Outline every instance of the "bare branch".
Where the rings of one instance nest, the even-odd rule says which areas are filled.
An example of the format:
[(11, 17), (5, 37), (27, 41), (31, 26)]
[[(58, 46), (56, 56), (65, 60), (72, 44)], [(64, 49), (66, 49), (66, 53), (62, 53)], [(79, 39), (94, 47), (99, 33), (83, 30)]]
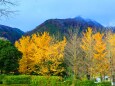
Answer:
[(3, 5), (16, 5), (14, 3), (9, 0), (0, 0), (0, 4)]
[(17, 11), (13, 11), (9, 8), (12, 6), (15, 6), (16, 5), (13, 1), (9, 0), (0, 0), (0, 18), (4, 16), (5, 17), (7, 17), (12, 14), (16, 12)]
[(7, 17), (15, 12), (16, 11), (12, 11), (5, 9), (0, 9), (0, 17), (4, 16)]

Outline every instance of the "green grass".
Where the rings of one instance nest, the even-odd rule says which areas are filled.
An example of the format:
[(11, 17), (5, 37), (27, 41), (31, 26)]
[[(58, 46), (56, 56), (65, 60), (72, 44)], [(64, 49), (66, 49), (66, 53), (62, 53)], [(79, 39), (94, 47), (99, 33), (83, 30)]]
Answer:
[(10, 85), (0, 84), (0, 86), (31, 86), (28, 84), (12, 84)]

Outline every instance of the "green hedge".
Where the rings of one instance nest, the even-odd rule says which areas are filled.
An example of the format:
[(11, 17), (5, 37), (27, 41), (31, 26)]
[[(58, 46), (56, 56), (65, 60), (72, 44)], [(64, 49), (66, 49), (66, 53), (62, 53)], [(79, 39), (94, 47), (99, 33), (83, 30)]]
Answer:
[(97, 83), (97, 86), (111, 86), (111, 82), (100, 82), (102, 83)]
[(86, 80), (87, 81), (81, 81), (77, 80), (75, 84), (75, 86), (96, 86), (96, 83), (95, 85), (94, 81), (90, 81)]
[(31, 76), (27, 75), (15, 75), (11, 76), (6, 76), (3, 80), (3, 84), (30, 84), (31, 80)]
[[(75, 86), (111, 86), (111, 82), (104, 82), (98, 83), (94, 83), (94, 81), (90, 81), (88, 80), (84, 81), (76, 80), (75, 82)], [(72, 84), (72, 80), (68, 81), (70, 80), (67, 80), (65, 81), (63, 86), (71, 86)]]
[(57, 76), (34, 76), (32, 77), (31, 86), (58, 86), (56, 85), (60, 86), (59, 85), (61, 81), (60, 82), (61, 78)]
[(3, 82), (3, 78), (4, 80), (5, 75), (0, 75), (0, 84), (4, 83)]
[[(63, 79), (57, 76), (38, 76), (24, 75), (10, 75), (12, 76), (4, 75), (0, 75), (0, 83), (2, 84), (3, 83), (5, 85), (12, 85), (12, 86), (16, 84), (18, 84), (22, 86), (22, 83), (24, 85), (25, 84), (31, 86), (71, 86), (73, 81), (72, 79), (66, 79), (65, 81), (61, 80)], [(84, 81), (76, 80), (75, 82), (75, 86), (111, 86), (111, 84), (112, 83), (108, 82), (94, 83), (94, 81)]]
[(72, 81), (68, 80), (65, 81), (61, 83), (65, 85), (63, 86), (71, 86), (72, 85)]

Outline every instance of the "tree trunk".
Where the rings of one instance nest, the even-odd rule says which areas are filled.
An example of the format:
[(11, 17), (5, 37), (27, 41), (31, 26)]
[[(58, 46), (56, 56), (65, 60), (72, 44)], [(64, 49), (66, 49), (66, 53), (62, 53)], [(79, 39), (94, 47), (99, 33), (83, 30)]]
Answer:
[(87, 79), (90, 80), (90, 76), (91, 75), (87, 74)]
[(111, 79), (112, 77), (112, 83), (111, 81), (112, 86), (115, 86), (115, 75), (112, 75)]

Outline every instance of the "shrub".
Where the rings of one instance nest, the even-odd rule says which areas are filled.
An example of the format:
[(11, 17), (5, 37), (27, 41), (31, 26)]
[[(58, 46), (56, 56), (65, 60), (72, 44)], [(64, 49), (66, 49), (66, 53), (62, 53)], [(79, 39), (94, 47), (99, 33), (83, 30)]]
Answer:
[(15, 75), (11, 76), (6, 76), (3, 80), (3, 84), (30, 84), (31, 80), (31, 77), (28, 75)]
[[(76, 85), (74, 86), (96, 86), (96, 83), (95, 85), (94, 81), (85, 80), (85, 81), (76, 80), (74, 84)], [(72, 80), (66, 80), (65, 82), (65, 86), (71, 86), (73, 84)]]
[(71, 86), (72, 85), (72, 81), (71, 80), (67, 80), (65, 81), (60, 85), (64, 84), (62, 85), (64, 86)]
[(57, 84), (61, 84), (60, 83), (61, 78), (57, 76), (34, 76), (32, 77), (31, 86), (58, 86), (56, 85), (60, 86)]
[(79, 80), (75, 80), (75, 82), (74, 84), (72, 79), (71, 79), (69, 80), (64, 81), (64, 86), (72, 86), (70, 85), (75, 84), (75, 86), (97, 86), (94, 82), (94, 81), (87, 80), (83, 81)]
[(102, 83), (97, 83), (97, 86), (111, 86), (111, 82), (100, 82)]
[(5, 75), (0, 75), (0, 84), (4, 83), (3, 82), (3, 78), (4, 80)]
[(74, 86), (111, 86), (111, 83), (110, 82), (106, 82), (94, 83), (94, 81), (88, 81), (90, 80), (83, 81), (79, 81), (77, 80), (75, 84), (77, 84)]

